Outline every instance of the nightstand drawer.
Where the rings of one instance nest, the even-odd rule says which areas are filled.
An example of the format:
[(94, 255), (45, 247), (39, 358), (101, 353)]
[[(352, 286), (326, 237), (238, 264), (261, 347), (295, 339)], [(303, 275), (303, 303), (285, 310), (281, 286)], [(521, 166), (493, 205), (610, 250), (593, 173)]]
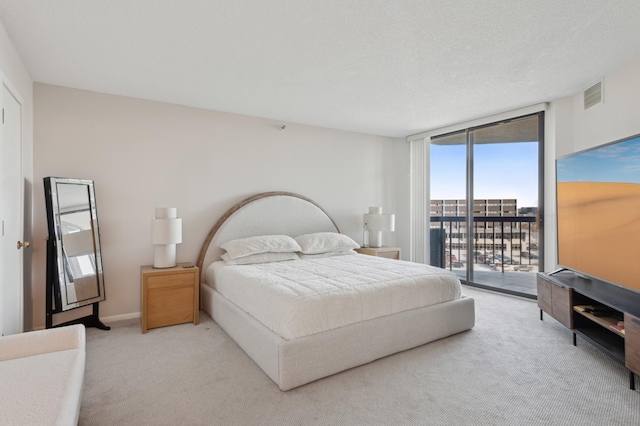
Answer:
[(399, 251), (388, 251), (384, 252), (380, 252), (376, 255), (379, 257), (382, 257), (391, 259), (395, 259), (398, 260), (399, 258)]
[(400, 248), (394, 247), (388, 247), (383, 247), (376, 248), (368, 247), (364, 247), (356, 249), (356, 252), (367, 255), (399, 260), (400, 258)]
[(172, 274), (153, 276), (148, 276), (148, 289), (159, 289), (169, 287), (193, 286), (194, 279), (193, 272), (187, 272), (189, 273)]
[(194, 297), (194, 290), (193, 285), (190, 287), (166, 288), (150, 290), (147, 297), (147, 328), (154, 328), (177, 324), (185, 323), (193, 321), (194, 311), (193, 303)]

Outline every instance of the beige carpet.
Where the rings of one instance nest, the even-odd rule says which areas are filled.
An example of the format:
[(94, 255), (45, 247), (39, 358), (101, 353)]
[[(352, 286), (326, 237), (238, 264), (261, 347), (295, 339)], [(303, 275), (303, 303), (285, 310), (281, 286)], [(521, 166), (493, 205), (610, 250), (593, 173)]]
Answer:
[(477, 321), (473, 330), (376, 361), (283, 393), (203, 311), (200, 325), (188, 324), (152, 330), (141, 335), (139, 321), (113, 322), (111, 331), (88, 329), (86, 378), (80, 421), (82, 425), (350, 425), (640, 425), (640, 393), (629, 390), (627, 371), (579, 339), (577, 348), (571, 345), (571, 332), (549, 317), (542, 322), (535, 302), (464, 287), (464, 293), (475, 297)]

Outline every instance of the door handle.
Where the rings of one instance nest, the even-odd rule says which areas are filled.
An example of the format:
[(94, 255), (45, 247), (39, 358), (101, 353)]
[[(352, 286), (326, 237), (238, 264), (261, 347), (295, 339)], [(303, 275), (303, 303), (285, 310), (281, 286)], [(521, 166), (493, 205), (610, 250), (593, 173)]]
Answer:
[(28, 248), (30, 246), (30, 242), (26, 241), (24, 243), (19, 241), (17, 243), (17, 249), (23, 248), (21, 247)]

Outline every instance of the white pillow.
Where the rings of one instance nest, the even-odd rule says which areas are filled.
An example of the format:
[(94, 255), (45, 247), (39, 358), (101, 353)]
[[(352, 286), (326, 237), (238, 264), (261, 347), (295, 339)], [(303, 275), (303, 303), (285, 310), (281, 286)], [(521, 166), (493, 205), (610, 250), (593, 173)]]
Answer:
[(308, 254), (300, 253), (299, 256), (300, 259), (307, 259), (322, 258), (329, 257), (346, 255), (357, 254), (356, 250), (351, 249), (347, 249), (349, 250), (336, 251), (314, 254)]
[(244, 265), (266, 263), (293, 260), (299, 260), (298, 254), (289, 252), (285, 253), (263, 253), (241, 257), (235, 259), (231, 259), (228, 253), (224, 252), (221, 257), (225, 261), (225, 265)]
[(305, 254), (314, 254), (339, 251), (358, 248), (360, 247), (356, 242), (346, 235), (330, 232), (320, 232), (322, 233), (307, 234), (296, 237), (295, 240), (301, 247), (301, 252)]
[(285, 235), (266, 235), (228, 241), (221, 245), (222, 249), (226, 250), (230, 257), (230, 259), (234, 259), (251, 255), (270, 252), (273, 253), (294, 253), (302, 250), (301, 248), (293, 238)]

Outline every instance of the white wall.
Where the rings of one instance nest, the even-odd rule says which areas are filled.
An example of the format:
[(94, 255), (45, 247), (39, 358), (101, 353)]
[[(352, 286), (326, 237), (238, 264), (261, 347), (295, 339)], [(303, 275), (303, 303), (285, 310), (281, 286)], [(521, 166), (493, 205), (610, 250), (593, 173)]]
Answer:
[(555, 155), (547, 161), (545, 209), (546, 230), (545, 235), (545, 259), (548, 271), (557, 266), (556, 248), (557, 240), (555, 208), (555, 159), (580, 151), (638, 134), (640, 134), (640, 108), (637, 103), (640, 98), (640, 56), (604, 76), (604, 103), (584, 111), (583, 106), (583, 93), (579, 92), (573, 96), (562, 98), (551, 102), (546, 122), (547, 153), (551, 152)]
[[(13, 45), (6, 32), (4, 25), (0, 21), (0, 70), (18, 93), (23, 103), (22, 108), (22, 171), (24, 179), (24, 202), (23, 207), (24, 227), (23, 240), (28, 241), (33, 241), (32, 232), (32, 194), (33, 172), (33, 82), (23, 65)], [(24, 329), (29, 331), (32, 327), (31, 320), (32, 315), (31, 304), (31, 276), (32, 250), (24, 250), (23, 279), (25, 285), (24, 292)]]
[[(394, 139), (307, 126), (40, 84), (34, 84), (35, 123), (34, 146), (34, 307), (33, 318), (34, 328), (44, 325), (45, 239), (47, 233), (42, 178), (48, 176), (94, 179), (95, 183), (105, 274), (106, 301), (101, 304), (101, 318), (134, 316), (140, 309), (139, 267), (153, 262), (153, 247), (150, 242), (151, 222), (155, 207), (177, 207), (179, 216), (183, 218), (183, 243), (178, 246), (178, 261), (196, 261), (203, 240), (217, 219), (238, 201), (260, 192), (278, 190), (298, 193), (317, 201), (336, 222), (342, 231), (360, 243), (362, 239), (362, 215), (371, 206), (377, 205), (389, 212), (397, 212), (398, 241), (408, 239), (403, 216), (407, 208), (396, 203), (408, 203), (408, 147), (404, 139)], [(86, 313), (87, 308), (73, 312), (74, 317)], [(393, 245), (393, 234), (385, 242)], [(285, 123), (286, 131), (279, 130)]]
[(573, 103), (573, 139), (571, 144), (559, 144), (557, 152), (558, 156), (579, 151), (631, 136), (640, 133), (640, 108), (638, 104), (640, 97), (640, 56), (621, 67), (608, 74), (604, 78), (604, 104), (583, 111), (583, 96), (581, 92), (572, 97)]

